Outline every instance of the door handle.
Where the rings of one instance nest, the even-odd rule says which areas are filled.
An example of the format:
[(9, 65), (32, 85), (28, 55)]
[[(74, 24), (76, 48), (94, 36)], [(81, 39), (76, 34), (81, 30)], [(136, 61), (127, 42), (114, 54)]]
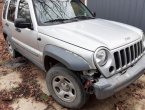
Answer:
[(18, 32), (20, 32), (22, 31), (18, 28), (14, 29)]
[(37, 38), (38, 41), (41, 41), (41, 38)]
[(9, 24), (8, 23), (4, 24), (8, 27), (9, 27)]

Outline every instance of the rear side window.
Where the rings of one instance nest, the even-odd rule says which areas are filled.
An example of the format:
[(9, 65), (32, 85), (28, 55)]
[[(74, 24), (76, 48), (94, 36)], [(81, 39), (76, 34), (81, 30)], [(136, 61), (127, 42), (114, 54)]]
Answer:
[(5, 19), (6, 18), (6, 14), (8, 5), (8, 2), (5, 2), (3, 13), (3, 18)]
[(15, 17), (15, 13), (17, 0), (11, 0), (9, 6), (7, 19), (10, 21), (14, 22)]

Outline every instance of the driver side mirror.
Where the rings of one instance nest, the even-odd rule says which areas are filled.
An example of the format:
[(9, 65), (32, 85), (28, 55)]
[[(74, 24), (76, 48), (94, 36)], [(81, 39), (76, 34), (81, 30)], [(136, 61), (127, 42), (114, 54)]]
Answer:
[(27, 28), (32, 29), (32, 23), (29, 21), (23, 18), (17, 18), (14, 22), (15, 27), (20, 28)]

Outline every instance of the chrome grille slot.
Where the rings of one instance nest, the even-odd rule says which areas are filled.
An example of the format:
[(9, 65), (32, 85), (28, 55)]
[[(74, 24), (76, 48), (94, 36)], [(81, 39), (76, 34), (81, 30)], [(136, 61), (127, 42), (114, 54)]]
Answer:
[(119, 64), (121, 63), (119, 59), (120, 59), (119, 56), (119, 52), (116, 52), (115, 51), (114, 56), (116, 63), (116, 69), (119, 69), (121, 65)]
[(140, 46), (138, 41), (137, 45), (138, 53), (138, 57), (140, 54)]
[(127, 64), (129, 64), (130, 60), (130, 53), (129, 48), (126, 48), (126, 54)]
[(134, 62), (138, 60), (136, 59), (139, 59), (143, 52), (143, 45), (141, 40), (140, 42), (138, 42), (125, 48), (118, 51), (114, 52), (114, 57), (116, 66), (116, 70), (121, 70), (125, 68), (134, 63), (136, 63)]
[(131, 53), (131, 61), (133, 61), (135, 56), (134, 55), (134, 47), (132, 46), (130, 47)]
[(122, 67), (125, 66), (126, 59), (125, 56), (126, 58), (125, 52), (126, 51), (122, 50), (120, 52), (122, 64)]
[(134, 46), (135, 58), (137, 58), (137, 53), (138, 55), (137, 50), (137, 44), (134, 45)]
[(141, 40), (140, 42), (141, 50), (141, 54), (143, 51), (143, 45)]

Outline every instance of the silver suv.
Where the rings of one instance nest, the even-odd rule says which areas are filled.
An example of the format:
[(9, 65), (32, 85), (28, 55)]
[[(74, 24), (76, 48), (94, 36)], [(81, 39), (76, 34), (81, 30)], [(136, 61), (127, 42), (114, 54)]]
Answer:
[(3, 23), (3, 34), (8, 44), (8, 49), (10, 53), (13, 57), (18, 57), (19, 54), (23, 55), (46, 72), (46, 80), (48, 87), (49, 91), (54, 99), (62, 105), (69, 108), (79, 108), (83, 106), (87, 100), (90, 94), (95, 94), (98, 99), (104, 99), (112, 95), (116, 92), (124, 88), (136, 80), (144, 73), (145, 67), (145, 60), (144, 51), (145, 43), (143, 31), (132, 26), (112, 21), (96, 18), (94, 16), (88, 9), (85, 5), (78, 0), (6, 0), (4, 5), (2, 21)]

